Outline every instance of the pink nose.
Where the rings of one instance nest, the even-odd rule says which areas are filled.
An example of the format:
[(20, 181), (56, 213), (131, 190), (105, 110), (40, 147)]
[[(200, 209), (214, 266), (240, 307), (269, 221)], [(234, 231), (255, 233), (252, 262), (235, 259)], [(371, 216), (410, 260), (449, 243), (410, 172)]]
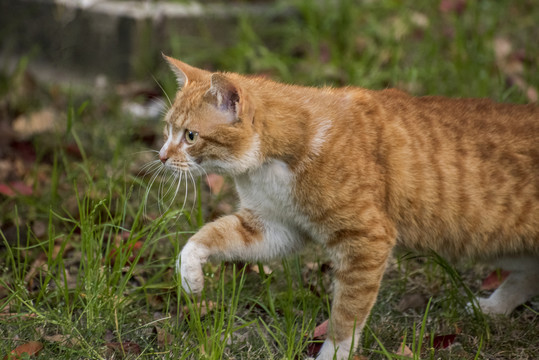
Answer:
[(161, 154), (159, 155), (160, 161), (164, 164), (168, 159), (168, 157), (166, 155)]

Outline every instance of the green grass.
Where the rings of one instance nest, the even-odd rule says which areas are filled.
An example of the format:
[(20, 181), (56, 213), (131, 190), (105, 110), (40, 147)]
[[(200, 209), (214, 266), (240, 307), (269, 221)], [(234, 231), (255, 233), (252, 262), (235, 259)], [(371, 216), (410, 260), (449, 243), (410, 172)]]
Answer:
[[(286, 359), (305, 358), (314, 328), (328, 317), (331, 298), (331, 283), (324, 253), (316, 246), (287, 259), (270, 263), (271, 272), (265, 272), (261, 264), (234, 264), (210, 264), (205, 267), (206, 287), (202, 297), (206, 310), (199, 305), (200, 300), (182, 294), (173, 271), (175, 258), (188, 237), (206, 221), (225, 211), (222, 206), (234, 204), (234, 195), (230, 188), (218, 196), (210, 195), (203, 181), (189, 185), (188, 201), (180, 217), (179, 204), (162, 214), (157, 207), (159, 185), (154, 185), (144, 208), (146, 186), (150, 178), (138, 172), (153, 155), (145, 151), (159, 147), (160, 124), (152, 120), (134, 120), (121, 109), (124, 98), (114, 93), (80, 92), (48, 84), (30, 85), (24, 75), (29, 58), (22, 58), (16, 71), (0, 75), (0, 111), (8, 120), (52, 105), (62, 126), (53, 136), (47, 133), (16, 141), (19, 147), (0, 159), (11, 164), (9, 175), (3, 181), (21, 181), (32, 189), (32, 194), (0, 197), (0, 356), (32, 339), (45, 344), (38, 358), (72, 359), (149, 358), (178, 359)], [(285, 82), (310, 85), (354, 85), (377, 89), (396, 86), (417, 95), (430, 94), (464, 97), (489, 97), (497, 101), (529, 102), (527, 95), (495, 59), (494, 40), (503, 36), (513, 45), (512, 60), (523, 69), (517, 74), (530, 86), (539, 88), (538, 8), (530, 1), (469, 1), (463, 13), (442, 12), (430, 1), (420, 1), (408, 6), (399, 1), (299, 1), (293, 1), (294, 17), (261, 29), (255, 20), (245, 17), (239, 23), (237, 40), (232, 48), (205, 38), (206, 50), (193, 52), (171, 43), (172, 54), (191, 63), (224, 70), (264, 74)], [(378, 300), (361, 340), (362, 354), (371, 359), (398, 359), (397, 350), (404, 341), (418, 358), (437, 359), (533, 359), (539, 352), (536, 309), (523, 306), (508, 318), (491, 318), (465, 312), (464, 308), (489, 270), (469, 263), (453, 267), (435, 255), (417, 256), (398, 254), (387, 270)], [(419, 294), (429, 301), (417, 309), (397, 310), (400, 299), (410, 294)], [(165, 66), (154, 73), (170, 97), (174, 92), (175, 80)], [(445, 349), (434, 349), (436, 336), (457, 334), (455, 346)], [(24, 157), (29, 147), (35, 155)], [(196, 187), (199, 198), (191, 200)], [(148, 73), (148, 81), (157, 87)]]

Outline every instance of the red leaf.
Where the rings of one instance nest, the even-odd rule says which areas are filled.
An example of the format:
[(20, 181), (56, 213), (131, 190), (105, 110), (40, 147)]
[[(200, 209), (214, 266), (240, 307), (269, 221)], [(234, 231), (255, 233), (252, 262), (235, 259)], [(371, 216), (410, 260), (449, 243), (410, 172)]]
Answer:
[(317, 339), (322, 340), (326, 339), (327, 335), (328, 325), (328, 320), (326, 320), (315, 328), (313, 335), (313, 339)]
[(20, 345), (10, 352), (10, 354), (4, 357), (4, 360), (10, 359), (21, 359), (22, 354), (27, 354), (30, 356), (34, 356), (38, 354), (43, 348), (43, 344), (39, 342), (34, 341), (30, 341), (30, 342)]
[(498, 288), (505, 279), (509, 276), (510, 272), (500, 269), (492, 271), (485, 279), (484, 279), (480, 288), (482, 290), (494, 290)]
[[(138, 241), (133, 244), (125, 245), (120, 244), (117, 248), (113, 248), (109, 255), (110, 260), (113, 265), (120, 250), (122, 254), (130, 254), (129, 259), (128, 257), (127, 263), (130, 264), (134, 262), (138, 255), (143, 245), (143, 241)], [(139, 262), (143, 262), (143, 257), (139, 258)]]
[[(316, 357), (320, 350), (323, 344), (323, 340), (325, 340), (327, 336), (328, 326), (329, 321), (326, 320), (315, 328), (311, 338), (313, 341), (308, 344), (306, 351), (306, 355), (309, 357)], [(308, 337), (308, 334), (304, 335)]]
[(441, 12), (446, 13), (450, 12), (454, 12), (458, 14), (462, 14), (466, 8), (467, 4), (467, 0), (441, 0), (440, 3), (439, 8)]
[(20, 181), (16, 181), (12, 182), (8, 183), (10, 184), (1, 183), (0, 186), (0, 193), (7, 196), (11, 197), (17, 195), (15, 194), (28, 195), (32, 195), (33, 191), (33, 189), (29, 186)]
[(320, 351), (323, 344), (323, 342), (312, 342), (307, 345), (306, 355), (310, 357), (315, 357)]
[[(433, 348), (438, 349), (444, 349), (452, 345), (455, 341), (457, 334), (450, 334), (448, 335), (438, 335), (433, 338)], [(424, 340), (429, 341), (428, 337)]]

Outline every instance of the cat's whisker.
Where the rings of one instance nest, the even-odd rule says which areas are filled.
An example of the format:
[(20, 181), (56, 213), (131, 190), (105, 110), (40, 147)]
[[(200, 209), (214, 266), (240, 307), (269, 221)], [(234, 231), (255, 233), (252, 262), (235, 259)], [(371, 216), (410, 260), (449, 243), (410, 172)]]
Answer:
[(170, 182), (170, 184), (168, 186), (168, 190), (165, 190), (167, 191), (163, 193), (163, 198), (162, 196), (163, 202), (165, 202), (167, 197), (174, 185), (174, 178), (176, 178), (177, 174), (177, 172), (175, 171), (169, 171), (168, 174), (169, 175), (166, 180), (167, 181), (163, 182), (163, 186), (168, 185), (166, 184)]
[(191, 213), (193, 213), (195, 206), (197, 202), (197, 189), (196, 182), (190, 170), (186, 170), (189, 175), (192, 182), (194, 191), (193, 200), (193, 204), (191, 209)]
[(159, 153), (159, 151), (154, 149), (147, 149), (143, 150), (137, 151), (127, 154), (130, 156), (139, 155), (139, 154), (148, 153)]
[(142, 176), (145, 176), (150, 173), (153, 173), (161, 164), (160, 160), (152, 160), (141, 167), (136, 176), (137, 177), (139, 177), (143, 172)]
[(195, 166), (197, 170), (201, 171), (206, 178), (208, 186), (209, 186), (211, 192), (213, 193), (212, 188), (212, 187), (208, 174), (205, 169), (201, 166), (194, 162), (189, 164)]
[(168, 169), (165, 167), (164, 177), (163, 181), (160, 182), (158, 189), (158, 210), (160, 214), (163, 214), (162, 208), (164, 200), (164, 188), (166, 184), (167, 184), (170, 178), (170, 174)]
[(161, 167), (153, 174), (147, 186), (144, 198), (144, 206), (143, 213), (145, 217), (147, 214), (147, 204), (150, 192), (156, 179), (157, 179), (164, 170), (164, 167)]
[(175, 190), (171, 200), (167, 207), (164, 211), (164, 213), (167, 213), (174, 203), (174, 199), (175, 200), (179, 190), (181, 183), (181, 172), (176, 172), (176, 170), (173, 174), (174, 180), (175, 181), (171, 182), (171, 187), (168, 189), (173, 188), (174, 184), (177, 181), (176, 189)]
[(159, 98), (152, 98), (151, 101), (152, 102), (158, 106), (160, 107), (159, 112), (160, 116), (163, 117), (166, 115), (170, 108), (165, 101)]
[(163, 93), (167, 99), (170, 107), (174, 106), (173, 105), (168, 95), (159, 81), (152, 75), (152, 77)]

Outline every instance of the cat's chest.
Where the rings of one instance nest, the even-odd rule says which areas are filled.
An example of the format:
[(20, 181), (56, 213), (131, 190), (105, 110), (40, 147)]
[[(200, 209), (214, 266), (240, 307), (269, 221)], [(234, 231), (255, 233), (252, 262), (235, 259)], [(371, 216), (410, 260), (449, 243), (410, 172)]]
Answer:
[(274, 160), (262, 166), (258, 169), (246, 175), (236, 178), (236, 184), (242, 207), (250, 209), (254, 211), (262, 217), (271, 221), (286, 222), (293, 221), (293, 215), (298, 213), (294, 199), (294, 186), (295, 184), (294, 175), (289, 169), (286, 164), (278, 160)]

